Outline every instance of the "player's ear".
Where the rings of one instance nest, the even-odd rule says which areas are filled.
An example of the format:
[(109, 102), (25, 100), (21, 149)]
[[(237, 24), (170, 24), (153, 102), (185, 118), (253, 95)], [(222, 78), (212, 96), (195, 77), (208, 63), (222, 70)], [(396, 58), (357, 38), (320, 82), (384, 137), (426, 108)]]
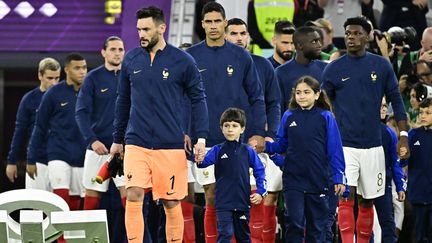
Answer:
[(163, 34), (165, 33), (166, 29), (166, 24), (165, 23), (161, 23), (158, 27), (160, 34), (164, 35)]
[(243, 134), (245, 130), (245, 126), (244, 125), (241, 129), (241, 134)]

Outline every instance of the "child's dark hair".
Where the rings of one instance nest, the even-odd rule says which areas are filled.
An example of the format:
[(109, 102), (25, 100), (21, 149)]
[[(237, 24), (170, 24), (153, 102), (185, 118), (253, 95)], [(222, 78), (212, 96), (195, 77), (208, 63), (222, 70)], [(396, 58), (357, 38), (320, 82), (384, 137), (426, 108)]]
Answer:
[(246, 118), (245, 113), (242, 109), (230, 107), (223, 112), (220, 119), (220, 126), (224, 126), (222, 125), (226, 122), (236, 122), (240, 124), (242, 128), (246, 126)]
[(332, 107), (330, 101), (328, 97), (324, 91), (320, 89), (320, 83), (314, 78), (310, 76), (304, 76), (298, 79), (293, 87), (291, 97), (289, 104), (289, 109), (293, 109), (300, 108), (300, 107), (296, 101), (295, 97), (296, 95), (296, 90), (297, 86), (301, 83), (305, 83), (312, 89), (314, 93), (320, 92), (319, 98), (315, 102), (314, 106), (316, 106), (322, 109), (331, 111), (332, 113)]
[(424, 99), (419, 105), (419, 108), (426, 108), (430, 106), (432, 106), (432, 98), (426, 98), (428, 99)]

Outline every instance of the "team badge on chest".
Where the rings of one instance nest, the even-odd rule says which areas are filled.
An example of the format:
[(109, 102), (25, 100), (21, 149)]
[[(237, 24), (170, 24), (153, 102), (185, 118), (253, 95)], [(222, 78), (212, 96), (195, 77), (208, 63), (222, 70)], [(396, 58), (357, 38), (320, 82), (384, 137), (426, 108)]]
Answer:
[(370, 75), (371, 79), (372, 82), (376, 82), (377, 78), (377, 75), (375, 71), (372, 71)]
[(227, 70), (227, 74), (230, 78), (233, 74), (234, 70), (232, 66), (233, 65), (228, 65), (226, 69)]
[(169, 72), (167, 68), (164, 68), (162, 72), (162, 76), (163, 80), (167, 80), (169, 76)]

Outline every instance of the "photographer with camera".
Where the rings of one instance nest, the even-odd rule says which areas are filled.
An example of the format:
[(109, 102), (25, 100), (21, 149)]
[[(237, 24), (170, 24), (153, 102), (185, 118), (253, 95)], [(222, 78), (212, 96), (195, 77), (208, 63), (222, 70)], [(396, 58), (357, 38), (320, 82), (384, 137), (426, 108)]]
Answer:
[[(383, 30), (387, 30), (393, 26), (397, 26), (404, 27), (411, 26), (415, 29), (417, 33), (422, 33), (427, 26), (426, 19), (426, 14), (428, 11), (428, 5), (427, 0), (382, 0), (383, 4), (383, 9), (380, 20), (379, 29)], [(419, 43), (420, 41), (418, 37), (416, 37), (416, 41), (410, 46), (416, 49), (420, 47)]]
[(412, 62), (416, 61), (417, 60), (425, 60), (431, 62), (432, 62), (432, 27), (428, 27), (423, 31), (422, 36), (421, 42), (421, 47), (420, 49), (416, 51), (412, 51), (410, 54), (410, 58)]
[(405, 107), (409, 115), (412, 125), (415, 125), (417, 114), (418, 116), (418, 103), (427, 98), (432, 96), (432, 63), (424, 60), (419, 60), (414, 62), (411, 69), (407, 71), (407, 73), (400, 76), (399, 82), (399, 88), (404, 100)]

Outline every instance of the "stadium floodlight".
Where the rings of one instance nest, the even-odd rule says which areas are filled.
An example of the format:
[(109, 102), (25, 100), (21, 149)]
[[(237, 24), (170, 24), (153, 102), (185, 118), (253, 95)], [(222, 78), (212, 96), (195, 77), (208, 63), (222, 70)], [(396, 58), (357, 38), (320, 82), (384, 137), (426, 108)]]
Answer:
[(9, 6), (3, 1), (0, 1), (0, 20), (4, 18), (10, 11), (11, 10)]
[(14, 12), (15, 12), (19, 15), (24, 18), (27, 18), (34, 13), (35, 9), (34, 8), (29, 2), (25, 1), (24, 1), (22, 2), (21, 2), (15, 7)]
[(58, 10), (54, 4), (50, 3), (45, 3), (39, 8), (39, 12), (45, 16), (47, 17), (51, 17), (56, 14)]

